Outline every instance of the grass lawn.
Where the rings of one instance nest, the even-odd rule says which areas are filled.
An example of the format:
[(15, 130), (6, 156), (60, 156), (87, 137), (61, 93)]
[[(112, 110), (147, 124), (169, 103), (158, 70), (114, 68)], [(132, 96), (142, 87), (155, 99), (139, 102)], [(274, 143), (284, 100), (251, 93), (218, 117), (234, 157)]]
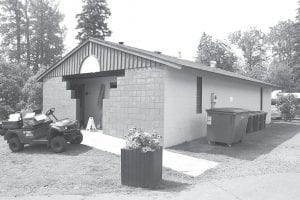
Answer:
[(198, 158), (205, 159), (219, 163), (217, 167), (207, 172), (196, 178), (198, 182), (203, 182), (224, 179), (230, 179), (239, 177), (263, 175), (273, 173), (277, 173), (300, 172), (300, 146), (298, 142), (294, 140), (294, 137), (300, 133), (300, 122), (286, 123), (277, 121), (277, 123), (273, 123), (263, 130), (247, 134), (242, 143), (236, 144), (229, 148), (227, 145), (209, 145), (204, 137), (203, 138), (176, 146), (170, 149), (172, 151)]
[[(120, 183), (120, 157), (110, 153), (105, 152), (83, 145), (69, 145), (67, 152), (60, 154), (55, 154), (44, 145), (27, 146), (22, 152), (16, 153), (12, 153), (9, 149), (7, 144), (1, 136), (0, 141), (0, 167), (1, 171), (0, 182), (0, 196), (44, 195), (73, 194), (87, 195), (100, 193), (123, 192), (121, 193), (150, 192), (151, 190), (122, 186)], [(168, 169), (163, 169), (163, 183), (153, 191), (180, 191), (193, 183), (193, 179)]]
[(203, 174), (195, 178), (190, 177), (165, 168), (163, 170), (163, 177), (164, 181), (154, 190), (143, 189), (124, 186), (120, 185), (120, 157), (109, 153), (105, 152), (83, 145), (69, 145), (67, 151), (61, 154), (55, 154), (44, 145), (31, 146), (25, 147), (24, 151), (17, 153), (11, 153), (6, 143), (1, 136), (0, 141), (0, 196), (46, 195), (59, 195), (72, 194), (85, 195), (109, 193), (114, 193), (130, 195), (131, 194), (140, 195), (144, 197), (157, 197), (172, 198), (182, 191), (186, 191), (196, 184), (201, 183), (224, 179), (229, 180), (236, 177), (261, 175), (265, 174), (293, 172), (300, 173), (300, 154), (299, 137), (293, 137), (299, 134), (300, 130), (300, 123), (274, 123), (262, 131), (248, 134), (242, 143), (237, 144), (230, 147), (219, 145), (208, 145), (206, 139), (201, 139), (173, 147), (168, 150), (194, 157), (217, 162), (220, 164), (217, 167), (207, 171)]

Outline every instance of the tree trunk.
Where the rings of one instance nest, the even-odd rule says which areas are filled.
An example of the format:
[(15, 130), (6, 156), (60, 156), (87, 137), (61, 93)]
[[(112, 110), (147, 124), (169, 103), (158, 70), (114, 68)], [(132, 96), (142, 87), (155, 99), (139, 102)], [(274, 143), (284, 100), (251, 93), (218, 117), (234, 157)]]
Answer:
[(17, 63), (20, 63), (21, 55), (21, 15), (19, 6), (19, 1), (17, 0), (15, 0), (15, 8), (14, 10), (15, 14), (16, 30), (17, 49), (17, 53), (16, 56)]
[(30, 24), (30, 20), (28, 16), (28, 0), (26, 0), (25, 3), (25, 10), (24, 8), (25, 18), (26, 28), (25, 32), (26, 40), (26, 66), (29, 67), (30, 67), (31, 63), (30, 62), (30, 56), (31, 52), (30, 43), (30, 30), (29, 28)]
[(44, 15), (43, 11), (45, 10), (41, 9), (40, 16), (40, 41), (39, 40), (40, 48), (40, 57), (39, 64), (43, 64), (44, 58)]

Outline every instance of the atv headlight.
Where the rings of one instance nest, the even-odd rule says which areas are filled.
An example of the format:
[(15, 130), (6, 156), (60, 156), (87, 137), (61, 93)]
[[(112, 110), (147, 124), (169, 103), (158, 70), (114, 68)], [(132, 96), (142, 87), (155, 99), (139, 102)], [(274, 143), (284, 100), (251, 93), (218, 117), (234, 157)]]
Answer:
[(66, 126), (63, 128), (66, 130), (69, 128)]

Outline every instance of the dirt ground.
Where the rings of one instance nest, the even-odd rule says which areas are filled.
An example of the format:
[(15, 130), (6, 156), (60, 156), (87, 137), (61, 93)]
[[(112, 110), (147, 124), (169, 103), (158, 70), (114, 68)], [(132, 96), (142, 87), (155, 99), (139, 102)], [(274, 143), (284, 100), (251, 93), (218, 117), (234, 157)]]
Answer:
[(72, 194), (85, 195), (109, 193), (113, 193), (149, 195), (156, 197), (162, 196), (170, 198), (180, 191), (186, 190), (200, 183), (223, 179), (229, 179), (244, 176), (253, 176), (265, 174), (292, 172), (300, 173), (300, 142), (292, 139), (300, 132), (300, 123), (274, 123), (264, 130), (254, 133), (248, 134), (243, 142), (230, 147), (219, 145), (208, 145), (204, 138), (170, 148), (169, 150), (191, 156), (218, 162), (219, 164), (216, 168), (209, 170), (200, 176), (195, 178), (180, 174), (169, 169), (164, 169), (163, 174), (163, 183), (155, 190), (149, 190), (122, 186), (120, 183), (120, 157), (112, 154), (100, 151), (84, 145), (70, 145), (65, 153), (61, 154), (55, 154), (49, 149), (43, 145), (31, 146), (25, 147), (24, 151), (19, 153), (11, 153), (5, 141), (0, 137), (0, 196), (47, 195)]

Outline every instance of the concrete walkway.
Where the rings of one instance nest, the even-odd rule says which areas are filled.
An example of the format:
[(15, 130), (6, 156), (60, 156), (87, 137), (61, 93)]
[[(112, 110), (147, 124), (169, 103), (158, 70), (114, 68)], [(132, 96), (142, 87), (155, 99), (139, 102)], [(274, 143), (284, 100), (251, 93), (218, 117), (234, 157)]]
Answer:
[[(187, 175), (195, 177), (200, 175), (209, 169), (216, 167), (218, 163), (202, 159), (200, 159), (180, 154), (171, 152), (167, 150), (163, 150), (163, 166)], [(125, 140), (107, 135), (101, 133), (101, 131), (93, 132), (82, 131), (83, 135), (84, 135), (84, 139), (82, 143), (83, 144), (108, 152), (120, 155), (121, 149), (125, 147)]]

